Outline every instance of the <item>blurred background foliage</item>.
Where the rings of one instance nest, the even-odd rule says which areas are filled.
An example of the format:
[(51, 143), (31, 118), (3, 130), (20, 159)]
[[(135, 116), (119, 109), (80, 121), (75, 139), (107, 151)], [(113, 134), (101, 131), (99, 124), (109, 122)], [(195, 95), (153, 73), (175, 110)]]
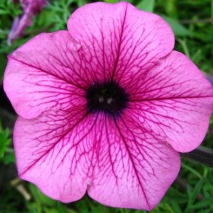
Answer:
[[(14, 4), (9, 0), (0, 0), (0, 213), (91, 213), (144, 213), (147, 211), (138, 210), (122, 209), (106, 207), (90, 199), (87, 195), (80, 201), (68, 204), (63, 204), (57, 201), (51, 200), (44, 195), (33, 185), (18, 179), (16, 170), (14, 153), (12, 143), (12, 137), (13, 125), (16, 118), (15, 113), (6, 98), (2, 88), (2, 79), (7, 61), (7, 55), (35, 35), (42, 32), (48, 32), (65, 29), (67, 20), (70, 15), (74, 10), (83, 5), (95, 1), (83, 0), (50, 0), (47, 6), (34, 18), (31, 26), (27, 28), (23, 36), (15, 41), (10, 47), (7, 43), (7, 37), (14, 19), (18, 15), (23, 13), (19, 4)], [(189, 56), (200, 69), (209, 75), (213, 75), (213, 0), (127, 0), (140, 9), (156, 13), (163, 17), (171, 26), (176, 36), (176, 44), (175, 49), (180, 51)], [(189, 161), (183, 158), (181, 171), (177, 179), (174, 183), (158, 206), (151, 213), (213, 213), (213, 169), (197, 163)], [(212, 135), (213, 119), (211, 119), (210, 127), (203, 145), (213, 149), (213, 139)], [(106, 0), (106, 2), (113, 3), (117, 2), (117, 0)]]

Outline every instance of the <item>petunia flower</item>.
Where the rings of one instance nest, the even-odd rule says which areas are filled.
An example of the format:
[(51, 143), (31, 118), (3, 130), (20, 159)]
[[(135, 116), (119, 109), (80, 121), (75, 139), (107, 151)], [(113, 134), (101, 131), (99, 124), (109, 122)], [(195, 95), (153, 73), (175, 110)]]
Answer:
[(183, 54), (172, 50), (174, 46), (174, 36), (171, 29), (164, 20), (157, 15), (139, 10), (128, 3), (122, 2), (117, 4), (97, 3), (88, 4), (76, 10), (68, 20), (68, 30), (51, 33), (43, 33), (35, 37), (9, 55), (4, 81), (4, 89), (19, 117), (15, 124), (14, 135), (14, 142), (18, 171), (20, 177), (37, 185), (43, 193), (54, 199), (67, 203), (81, 199), (86, 192), (96, 201), (109, 206), (150, 210), (157, 205), (175, 179), (180, 169), (180, 152), (188, 152), (198, 147), (204, 138), (207, 130), (213, 104), (213, 88), (196, 66)]
[[(20, 3), (22, 8), (24, 12), (24, 14), (20, 16), (17, 16), (13, 22), (11, 30), (8, 36), (8, 44), (11, 45), (11, 44), (14, 40), (22, 35), (25, 29), (31, 25), (31, 21), (33, 17), (34, 16), (41, 11), (43, 7), (47, 5), (47, 0), (20, 0)], [(17, 3), (17, 1), (13, 0), (14, 3)]]

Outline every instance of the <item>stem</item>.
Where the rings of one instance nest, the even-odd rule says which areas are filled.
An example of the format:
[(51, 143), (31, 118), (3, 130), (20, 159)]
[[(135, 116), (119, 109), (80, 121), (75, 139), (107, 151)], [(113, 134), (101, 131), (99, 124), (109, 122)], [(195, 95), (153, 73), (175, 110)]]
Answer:
[(199, 147), (195, 150), (191, 152), (187, 153), (182, 153), (181, 156), (194, 161), (197, 161), (208, 166), (213, 167), (213, 149), (208, 148), (201, 146)]
[(213, 21), (212, 17), (208, 18), (195, 20), (186, 20), (188, 19), (184, 20), (180, 20), (181, 23), (184, 24), (191, 24), (206, 23), (212, 23), (212, 19)]

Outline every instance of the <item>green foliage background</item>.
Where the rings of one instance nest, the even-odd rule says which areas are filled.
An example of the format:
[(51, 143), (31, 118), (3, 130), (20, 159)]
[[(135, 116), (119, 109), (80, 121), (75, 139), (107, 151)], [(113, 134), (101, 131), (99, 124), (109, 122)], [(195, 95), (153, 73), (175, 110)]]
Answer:
[[(0, 213), (81, 213), (145, 213), (145, 211), (140, 210), (122, 209), (110, 208), (97, 203), (86, 196), (80, 201), (68, 204), (64, 204), (50, 199), (41, 193), (36, 187), (29, 183), (22, 181), (17, 178), (14, 153), (12, 146), (12, 125), (8, 123), (8, 119), (14, 121), (15, 117), (9, 112), (2, 112), (2, 97), (0, 97), (0, 119), (1, 123), (0, 128)], [(213, 0), (127, 0), (139, 8), (147, 11), (154, 12), (162, 16), (172, 27), (176, 37), (176, 44), (175, 48), (189, 56), (195, 63), (198, 67), (209, 75), (213, 75)], [(151, 213), (213, 213), (213, 169), (197, 163), (182, 159), (182, 166), (180, 174), (161, 202)], [(78, 7), (90, 2), (89, 0), (54, 0), (50, 1), (47, 7), (34, 19), (31, 27), (27, 28), (23, 36), (15, 41), (11, 46), (7, 46), (7, 36), (10, 30), (14, 17), (22, 12), (19, 4), (15, 5), (9, 0), (0, 0), (0, 84), (2, 88), (2, 79), (7, 61), (7, 55), (32, 37), (41, 32), (48, 31), (48, 32), (65, 29), (67, 20), (71, 13)], [(210, 127), (203, 145), (213, 149), (213, 140), (211, 131), (213, 124), (213, 118), (210, 123)], [(106, 2), (114, 3), (117, 0), (106, 0)]]

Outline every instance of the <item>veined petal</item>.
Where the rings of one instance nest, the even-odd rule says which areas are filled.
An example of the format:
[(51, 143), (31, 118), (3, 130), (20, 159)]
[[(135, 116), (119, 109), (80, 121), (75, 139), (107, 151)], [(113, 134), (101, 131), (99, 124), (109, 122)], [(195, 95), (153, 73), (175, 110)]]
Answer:
[(170, 53), (174, 45), (174, 38), (172, 30), (164, 20), (157, 15), (139, 10), (126, 2), (114, 4), (101, 3), (88, 4), (75, 11), (71, 16), (68, 22), (68, 29), (73, 38), (74, 38), (80, 43), (87, 53), (86, 56), (91, 63), (96, 69), (92, 71), (98, 73), (103, 76), (102, 79), (107, 80), (111, 78), (121, 78), (127, 70), (132, 70), (136, 72), (141, 69), (151, 67), (162, 57)]
[(198, 146), (204, 138), (210, 116), (212, 112), (213, 98), (213, 90), (211, 86), (193, 63), (185, 56), (177, 52), (171, 52), (174, 45), (174, 38), (171, 29), (163, 19), (156, 15), (138, 10), (128, 3), (123, 2), (115, 4), (99, 3), (85, 5), (74, 12), (68, 22), (68, 31), (40, 34), (19, 48), (10, 55), (4, 79), (4, 89), (19, 116), (14, 129), (14, 142), (18, 171), (20, 177), (35, 184), (46, 194), (52, 198), (66, 203), (80, 199), (87, 192), (94, 199), (109, 206), (150, 210), (157, 205), (178, 174), (180, 166), (180, 157), (177, 151), (185, 152), (190, 151)]
[(15, 152), (17, 163), (18, 173), (21, 178), (29, 181), (35, 184), (47, 195), (54, 199), (67, 203), (80, 199), (85, 194), (87, 187), (91, 182), (91, 176), (90, 165), (92, 164), (93, 142), (93, 134), (99, 134), (95, 132), (93, 127), (96, 123), (96, 119), (91, 118), (82, 108), (78, 108), (71, 111), (50, 111), (43, 113), (38, 117), (30, 120), (19, 117), (15, 125), (14, 134), (14, 140)]
[(84, 104), (86, 100), (83, 97), (85, 88), (87, 85), (87, 76), (84, 74), (80, 57), (75, 45), (77, 45), (66, 30), (53, 33), (44, 33), (35, 37), (19, 48), (10, 55), (4, 78), (4, 89), (17, 113), (24, 118), (34, 118), (44, 111), (54, 107), (54, 110)]
[(175, 179), (180, 169), (180, 158), (178, 153), (165, 143), (163, 141), (157, 140), (151, 135), (143, 131), (143, 129), (137, 127), (134, 123), (130, 123), (128, 119), (121, 119), (116, 121), (105, 117), (101, 123), (99, 128), (102, 132), (101, 140), (97, 144), (97, 159), (93, 173), (93, 180), (91, 185), (88, 190), (88, 194), (94, 199), (103, 204), (114, 207), (129, 208), (150, 210), (158, 204), (165, 193)]
[(152, 136), (137, 128), (128, 119), (116, 121), (110, 117), (107, 117), (102, 113), (94, 115), (84, 114), (84, 110), (80, 109), (69, 113), (63, 111), (51, 112), (45, 112), (37, 118), (29, 120), (19, 117), (16, 123), (14, 133), (14, 142), (19, 176), (23, 179), (27, 180), (35, 184), (46, 194), (52, 198), (65, 202), (71, 202), (79, 199), (84, 195), (87, 189), (89, 195), (94, 199), (106, 205), (117, 207), (133, 208), (150, 210), (158, 203), (178, 174), (180, 166), (180, 161), (179, 154), (170, 147), (166, 143), (157, 141)]
[[(136, 122), (156, 137), (162, 138), (176, 150), (182, 152), (188, 152), (198, 147), (203, 140), (207, 131), (212, 110), (213, 98), (213, 89), (210, 83), (207, 81), (205, 77), (189, 59), (181, 53), (175, 51), (160, 61), (158, 65), (151, 69), (133, 76), (129, 80), (128, 91), (131, 93), (131, 100), (129, 106), (128, 116), (134, 118), (134, 122)], [(126, 86), (128, 82), (125, 82)]]

